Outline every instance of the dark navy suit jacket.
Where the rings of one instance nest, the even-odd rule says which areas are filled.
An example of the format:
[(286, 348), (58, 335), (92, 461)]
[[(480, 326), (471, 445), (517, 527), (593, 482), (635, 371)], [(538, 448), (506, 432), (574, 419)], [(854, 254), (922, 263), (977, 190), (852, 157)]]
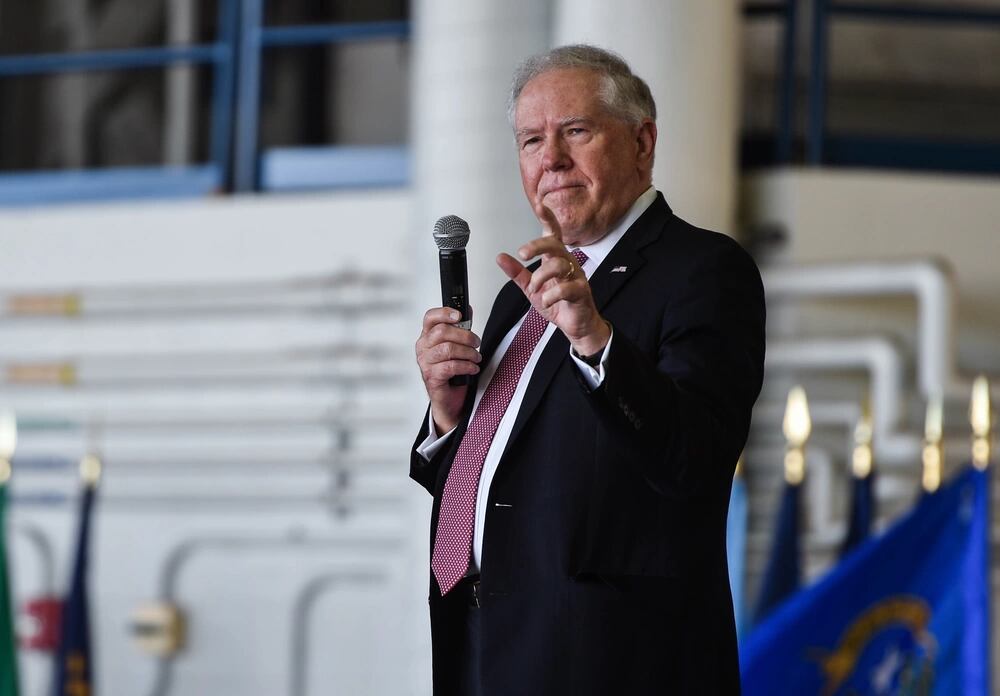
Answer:
[[(764, 352), (764, 299), (759, 273), (750, 256), (731, 238), (694, 227), (675, 216), (661, 194), (630, 228), (589, 280), (597, 306), (614, 328), (603, 385), (591, 392), (570, 357), (568, 341), (558, 330), (543, 348), (488, 495), (481, 570), (484, 691), (489, 696), (652, 694), (728, 696), (739, 693), (738, 659), (725, 544), (727, 509), (735, 464), (747, 437), (752, 406), (761, 388)], [(452, 594), (442, 598), (431, 573), (430, 599), (435, 695), (456, 694), (465, 610)], [(476, 387), (473, 383), (466, 404), (466, 417), (448, 444), (429, 463), (413, 451), (410, 475), (435, 497), (430, 530), (432, 543), (444, 481), (467, 423)], [(481, 349), (485, 362), (529, 305), (520, 290), (510, 282), (499, 292), (485, 329)], [(426, 421), (416, 443), (427, 436)]]

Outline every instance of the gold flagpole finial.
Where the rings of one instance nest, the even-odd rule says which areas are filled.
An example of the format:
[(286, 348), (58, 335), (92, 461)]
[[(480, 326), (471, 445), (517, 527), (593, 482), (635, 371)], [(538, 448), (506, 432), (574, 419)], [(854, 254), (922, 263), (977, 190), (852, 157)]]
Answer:
[(873, 463), (872, 445), (873, 435), (872, 417), (869, 400), (866, 396), (862, 404), (862, 415), (854, 430), (854, 440), (855, 444), (852, 454), (852, 473), (855, 478), (863, 479), (871, 474)]
[(979, 375), (973, 383), (969, 414), (973, 436), (972, 443), (972, 461), (974, 466), (981, 471), (986, 469), (991, 458), (992, 420), (992, 413), (989, 382), (985, 376)]
[(15, 414), (11, 411), (1, 411), (0, 416), (0, 486), (6, 484), (12, 476), (12, 468), (11, 463), (17, 444), (17, 423)]
[(745, 454), (741, 452), (736, 465), (734, 473), (734, 478), (742, 477), (745, 467)]
[(805, 470), (805, 461), (804, 448), (811, 432), (811, 421), (806, 393), (802, 386), (794, 386), (788, 394), (782, 429), (786, 440), (786, 451), (784, 461), (784, 470), (785, 480), (792, 485), (797, 485), (803, 481)]
[(90, 487), (96, 486), (101, 478), (102, 468), (102, 463), (99, 457), (95, 454), (89, 453), (82, 458), (79, 469), (81, 477), (86, 485)]
[(941, 395), (934, 395), (928, 399), (925, 423), (925, 432), (922, 456), (923, 469), (922, 474), (922, 484), (925, 491), (932, 494), (940, 487), (942, 475), (943, 455), (943, 401)]

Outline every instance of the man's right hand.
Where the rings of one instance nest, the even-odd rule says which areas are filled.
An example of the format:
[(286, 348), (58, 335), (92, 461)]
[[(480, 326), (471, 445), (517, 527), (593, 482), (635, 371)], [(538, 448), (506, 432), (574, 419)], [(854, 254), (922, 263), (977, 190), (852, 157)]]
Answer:
[(456, 375), (471, 375), (479, 373), (481, 356), (477, 349), (480, 345), (480, 339), (473, 332), (455, 326), (461, 319), (460, 312), (440, 306), (429, 310), (424, 314), (422, 331), (415, 345), (416, 358), (431, 404), (431, 411), (435, 426), (440, 434), (447, 433), (458, 424), (468, 385), (454, 386), (449, 385), (449, 379)]

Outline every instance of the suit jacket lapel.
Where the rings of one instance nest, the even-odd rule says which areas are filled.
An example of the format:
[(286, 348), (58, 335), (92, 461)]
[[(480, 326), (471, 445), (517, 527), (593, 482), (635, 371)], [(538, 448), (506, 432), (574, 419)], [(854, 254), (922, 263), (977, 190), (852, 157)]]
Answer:
[[(619, 241), (591, 277), (590, 282), (592, 292), (598, 311), (602, 310), (612, 298), (639, 270), (646, 263), (639, 250), (656, 239), (672, 212), (659, 192), (656, 199)], [(549, 384), (563, 362), (568, 359), (569, 347), (568, 339), (557, 329), (545, 347), (533, 371), (504, 452), (504, 457), (539, 403)], [(611, 269), (625, 265), (627, 271), (611, 273)]]

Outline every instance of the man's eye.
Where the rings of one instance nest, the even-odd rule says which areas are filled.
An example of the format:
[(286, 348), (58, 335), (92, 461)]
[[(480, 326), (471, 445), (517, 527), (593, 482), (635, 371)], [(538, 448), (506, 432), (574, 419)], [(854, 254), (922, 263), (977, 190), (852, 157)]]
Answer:
[(522, 141), (522, 149), (528, 148), (528, 147), (536, 144), (540, 142), (540, 138), (536, 137), (531, 137)]
[(578, 135), (584, 133), (586, 129), (579, 127), (568, 128), (567, 133), (569, 135)]

